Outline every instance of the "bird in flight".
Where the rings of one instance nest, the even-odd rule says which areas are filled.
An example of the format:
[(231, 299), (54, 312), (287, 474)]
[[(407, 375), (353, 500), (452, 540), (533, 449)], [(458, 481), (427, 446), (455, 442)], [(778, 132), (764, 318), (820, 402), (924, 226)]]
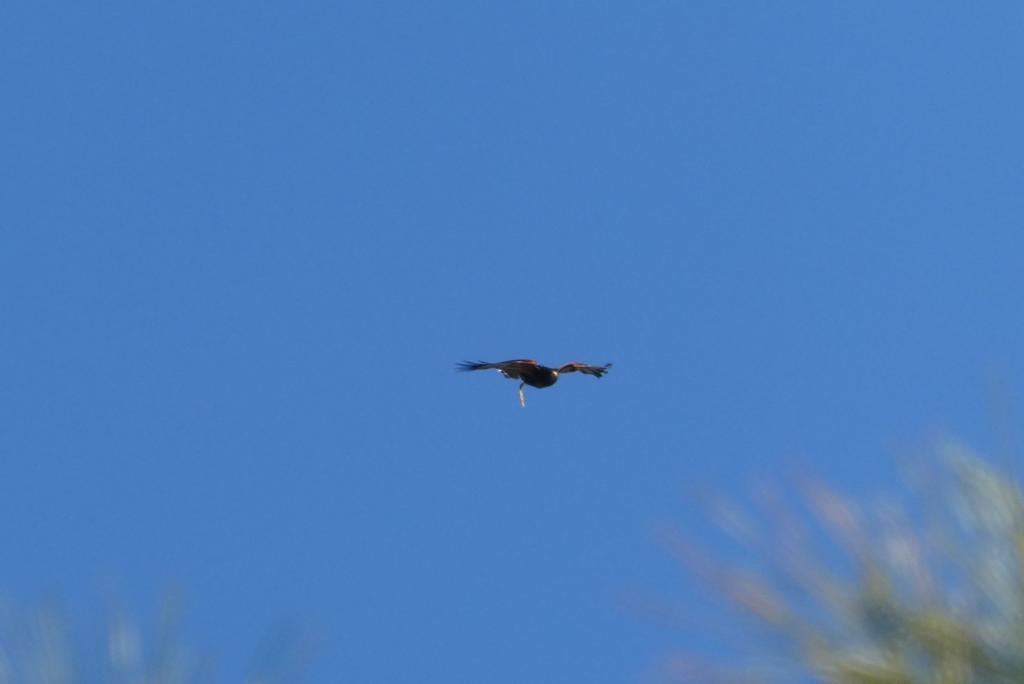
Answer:
[(457, 366), (457, 370), (468, 371), (496, 369), (506, 378), (520, 380), (519, 391), (519, 398), (522, 406), (525, 407), (524, 386), (528, 385), (538, 388), (544, 388), (554, 385), (561, 374), (578, 372), (600, 378), (608, 371), (612, 364), (608, 363), (602, 366), (597, 366), (576, 362), (568, 363), (556, 369), (540, 365), (537, 361), (520, 359), (494, 363), (461, 361)]

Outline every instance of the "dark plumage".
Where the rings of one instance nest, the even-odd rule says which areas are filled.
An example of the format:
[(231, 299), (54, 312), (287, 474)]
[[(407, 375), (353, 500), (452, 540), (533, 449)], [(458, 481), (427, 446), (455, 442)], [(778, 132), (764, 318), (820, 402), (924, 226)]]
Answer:
[(484, 362), (462, 362), (457, 365), (457, 369), (461, 371), (470, 371), (490, 369), (498, 369), (505, 378), (522, 380), (519, 387), (519, 396), (521, 405), (525, 407), (525, 399), (523, 391), (524, 384), (539, 388), (549, 387), (556, 383), (560, 374), (579, 372), (601, 378), (612, 365), (596, 366), (575, 362), (568, 363), (557, 369), (540, 365), (537, 361), (520, 359), (494, 363)]

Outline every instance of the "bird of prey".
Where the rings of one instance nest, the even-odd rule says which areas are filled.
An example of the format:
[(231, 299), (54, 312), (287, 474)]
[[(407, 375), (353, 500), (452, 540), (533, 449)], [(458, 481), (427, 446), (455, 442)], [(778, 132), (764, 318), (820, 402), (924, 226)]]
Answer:
[(613, 365), (609, 363), (602, 366), (595, 366), (577, 362), (568, 363), (556, 369), (540, 365), (536, 360), (521, 359), (494, 363), (465, 361), (458, 364), (457, 369), (461, 371), (470, 371), (490, 369), (496, 369), (506, 378), (520, 380), (519, 395), (521, 405), (525, 408), (524, 386), (529, 385), (538, 388), (544, 388), (554, 385), (561, 374), (579, 372), (601, 378), (608, 370)]

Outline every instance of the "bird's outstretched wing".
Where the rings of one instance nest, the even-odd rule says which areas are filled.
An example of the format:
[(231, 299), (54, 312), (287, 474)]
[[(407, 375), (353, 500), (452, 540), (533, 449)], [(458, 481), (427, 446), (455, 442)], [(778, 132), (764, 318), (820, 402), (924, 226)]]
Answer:
[(457, 369), (461, 371), (469, 371), (489, 369), (497, 369), (505, 376), (511, 378), (519, 378), (521, 372), (525, 372), (536, 369), (539, 365), (536, 360), (521, 359), (519, 360), (512, 360), (494, 363), (480, 361), (474, 362), (463, 361), (458, 364)]
[(608, 370), (612, 366), (611, 362), (602, 366), (597, 366), (576, 362), (572, 362), (562, 366), (559, 370), (560, 374), (575, 372), (579, 372), (601, 378)]

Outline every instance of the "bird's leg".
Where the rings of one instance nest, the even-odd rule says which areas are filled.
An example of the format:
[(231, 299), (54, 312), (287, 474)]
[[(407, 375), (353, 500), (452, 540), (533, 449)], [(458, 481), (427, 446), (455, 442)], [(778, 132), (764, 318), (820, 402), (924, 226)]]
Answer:
[(522, 407), (525, 407), (525, 403), (524, 388), (525, 383), (521, 383), (518, 391), (521, 404)]

